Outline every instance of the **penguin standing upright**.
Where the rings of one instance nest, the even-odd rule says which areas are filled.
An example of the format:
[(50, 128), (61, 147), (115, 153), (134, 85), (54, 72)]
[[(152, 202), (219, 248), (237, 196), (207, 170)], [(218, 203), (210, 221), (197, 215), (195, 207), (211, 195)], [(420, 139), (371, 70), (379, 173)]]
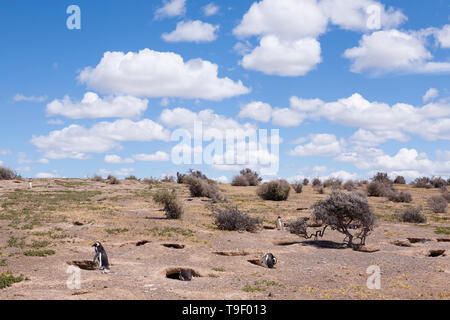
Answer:
[(100, 242), (96, 242), (92, 245), (95, 249), (95, 255), (93, 261), (98, 263), (98, 266), (100, 270), (105, 270), (103, 269), (109, 270), (109, 263), (108, 258), (106, 252), (104, 248)]
[(275, 257), (272, 253), (267, 253), (262, 257), (261, 262), (261, 263), (269, 268), (273, 268), (276, 263), (277, 263), (277, 259)]
[(278, 216), (277, 221), (277, 229), (281, 231), (284, 230), (283, 224), (280, 216)]

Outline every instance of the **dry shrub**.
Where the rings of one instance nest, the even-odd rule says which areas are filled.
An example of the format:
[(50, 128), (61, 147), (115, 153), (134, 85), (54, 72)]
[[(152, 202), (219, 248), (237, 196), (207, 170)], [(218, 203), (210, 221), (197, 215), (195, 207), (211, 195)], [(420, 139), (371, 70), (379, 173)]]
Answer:
[(260, 184), (262, 180), (262, 179), (256, 171), (252, 171), (251, 169), (247, 168), (240, 171), (240, 175), (233, 178), (232, 185), (235, 186), (256, 186)]
[(103, 182), (104, 180), (102, 177), (102, 176), (95, 174), (97, 175), (95, 175), (90, 179), (93, 181), (99, 182)]
[(19, 177), (16, 172), (8, 168), (4, 167), (0, 167), (0, 180), (11, 180), (19, 178)]
[(276, 180), (265, 183), (257, 189), (257, 195), (264, 200), (281, 201), (287, 200), (290, 190), (290, 184), (286, 180), (280, 179), (281, 180)]
[(312, 185), (313, 187), (322, 186), (322, 181), (321, 183), (320, 179), (316, 178), (314, 178), (312, 182)]
[(120, 180), (114, 176), (110, 175), (107, 178), (107, 182), (110, 184), (115, 185), (120, 184)]
[(367, 185), (367, 192), (368, 196), (375, 197), (388, 197), (393, 192), (391, 184), (387, 184), (379, 181), (373, 181)]
[(313, 188), (316, 193), (320, 194), (324, 194), (325, 192), (324, 188), (321, 186), (317, 186)]
[(302, 193), (303, 185), (303, 184), (299, 182), (296, 182), (292, 184), (292, 187), (296, 193)]
[(343, 188), (348, 191), (352, 191), (356, 189), (354, 182), (351, 180), (349, 180), (343, 184)]
[(431, 210), (435, 213), (447, 213), (448, 202), (447, 201), (444, 197), (440, 196), (433, 196), (427, 200), (427, 203)]
[(131, 175), (127, 177), (126, 176), (125, 180), (136, 181), (140, 180), (136, 177), (137, 176)]
[(215, 224), (220, 230), (237, 231), (241, 231), (256, 232), (261, 227), (262, 221), (261, 219), (251, 217), (246, 214), (241, 212), (234, 206), (229, 206), (225, 208), (214, 208), (215, 218)]
[(199, 170), (197, 170), (189, 169), (188, 173), (186, 174), (182, 174), (178, 172), (177, 173), (176, 181), (180, 184), (184, 184), (188, 183), (188, 179), (192, 177), (194, 178), (198, 178), (204, 180), (208, 180), (208, 177)]
[[(329, 227), (345, 234), (348, 247), (354, 247), (353, 240), (355, 238), (360, 239), (360, 245), (365, 244), (365, 240), (375, 226), (375, 215), (370, 209), (367, 198), (357, 192), (351, 193), (347, 193), (339, 191), (333, 191), (328, 199), (318, 201), (313, 207), (313, 212), (312, 217), (314, 221), (319, 221), (323, 224), (323, 229), (309, 235), (307, 233), (307, 226), (306, 219), (302, 218), (288, 225), (290, 232), (306, 238), (317, 237), (323, 237), (325, 230)], [(351, 226), (356, 231), (350, 232)]]
[(176, 178), (174, 176), (170, 176), (166, 175), (161, 179), (161, 182), (167, 183), (171, 183), (175, 182)]
[(425, 215), (421, 213), (422, 209), (421, 205), (418, 207), (411, 207), (405, 208), (403, 212), (398, 215), (398, 219), (402, 222), (413, 223), (425, 223), (427, 220)]
[(404, 177), (402, 176), (397, 176), (394, 181), (394, 184), (402, 184), (402, 185), (406, 184), (406, 181)]
[(183, 207), (180, 201), (178, 199), (174, 188), (171, 193), (167, 190), (160, 190), (156, 192), (153, 196), (153, 200), (157, 203), (164, 205), (165, 216), (169, 219), (180, 219), (183, 214)]
[(407, 192), (397, 192), (393, 191), (389, 196), (389, 200), (394, 202), (409, 203), (412, 201), (412, 197), (411, 193)]
[(338, 189), (340, 188), (342, 184), (342, 180), (341, 180), (337, 178), (329, 178), (323, 182), (323, 186), (326, 188)]
[(147, 184), (153, 185), (154, 184), (161, 184), (161, 180), (157, 178), (151, 177), (147, 178), (144, 178), (143, 182)]
[(383, 183), (383, 184), (392, 186), (393, 183), (391, 179), (389, 178), (387, 173), (379, 172), (372, 178), (372, 182), (378, 182)]
[(309, 184), (309, 179), (305, 178), (303, 181), (303, 185), (306, 186)]
[(221, 193), (217, 184), (214, 180), (204, 179), (192, 176), (184, 177), (184, 183), (187, 183), (189, 186), (189, 190), (192, 197), (206, 197), (211, 199), (214, 201), (220, 201), (224, 200), (224, 196)]
[(442, 190), (441, 196), (445, 199), (446, 199), (447, 202), (450, 203), (450, 192), (445, 188), (443, 189)]
[(414, 186), (417, 188), (425, 188), (429, 189), (433, 187), (431, 183), (431, 182), (430, 178), (426, 177), (419, 177), (421, 178), (416, 178), (414, 182)]
[(442, 188), (446, 186), (447, 184), (445, 180), (440, 177), (433, 177), (430, 181), (431, 185), (435, 188)]

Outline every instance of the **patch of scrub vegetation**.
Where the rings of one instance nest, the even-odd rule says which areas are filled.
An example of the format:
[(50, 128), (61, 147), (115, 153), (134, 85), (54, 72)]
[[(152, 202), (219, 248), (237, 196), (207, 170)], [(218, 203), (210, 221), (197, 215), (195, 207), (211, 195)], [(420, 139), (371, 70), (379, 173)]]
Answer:
[(9, 237), (11, 238), (8, 241), (8, 246), (11, 247), (24, 248), (26, 246), (24, 238)]
[(121, 233), (124, 233), (129, 231), (129, 229), (125, 228), (115, 228), (111, 229), (107, 229), (105, 230), (108, 234), (113, 235)]
[(438, 226), (437, 227), (436, 225), (434, 233), (435, 232), (437, 234), (441, 234), (450, 235), (450, 227)]
[(0, 259), (0, 266), (7, 266), (7, 259)]
[(194, 235), (194, 231), (189, 229), (185, 229), (177, 227), (166, 227), (160, 228), (155, 226), (154, 228), (148, 229), (147, 230), (151, 232), (153, 236), (163, 238), (171, 238), (175, 235), (180, 235), (186, 237), (191, 237)]
[(221, 272), (225, 272), (225, 269), (220, 267), (216, 267), (211, 269), (214, 271)]
[(0, 289), (11, 286), (12, 284), (20, 282), (26, 279), (21, 275), (17, 277), (16, 277), (9, 271), (7, 272), (0, 273)]
[(29, 246), (35, 249), (45, 248), (46, 247), (50, 244), (49, 242), (45, 240), (41, 241), (37, 241), (33, 240), (32, 244)]
[(65, 188), (73, 188), (85, 185), (85, 182), (83, 181), (75, 181), (65, 180), (57, 179), (59, 180), (54, 180), (54, 183)]
[(61, 229), (57, 228), (56, 227), (54, 231), (40, 232), (33, 232), (32, 235), (42, 237), (49, 237), (52, 239), (63, 239), (68, 237), (68, 235), (63, 233), (57, 233), (57, 231), (61, 231)]
[(263, 280), (261, 281), (255, 281), (253, 285), (253, 286), (246, 284), (243, 289), (243, 291), (248, 292), (255, 292), (266, 291), (268, 287), (275, 287), (273, 286), (282, 287), (284, 286), (274, 281)]
[(53, 250), (28, 250), (24, 252), (25, 257), (26, 256), (33, 256), (44, 257), (46, 256), (55, 254), (55, 251)]

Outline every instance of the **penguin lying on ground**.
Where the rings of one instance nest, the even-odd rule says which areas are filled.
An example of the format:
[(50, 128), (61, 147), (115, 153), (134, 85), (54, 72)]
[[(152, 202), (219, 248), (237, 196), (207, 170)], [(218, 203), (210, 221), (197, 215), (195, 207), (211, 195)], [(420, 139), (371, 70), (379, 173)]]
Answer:
[(274, 257), (272, 253), (266, 253), (263, 257), (262, 256), (261, 263), (269, 268), (273, 268), (276, 263), (277, 263), (277, 259)]

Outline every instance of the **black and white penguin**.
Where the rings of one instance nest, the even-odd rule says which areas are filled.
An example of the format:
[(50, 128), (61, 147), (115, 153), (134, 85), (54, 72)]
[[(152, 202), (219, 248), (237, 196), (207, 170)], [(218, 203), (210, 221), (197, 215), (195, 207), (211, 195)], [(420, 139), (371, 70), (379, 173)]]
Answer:
[(276, 263), (277, 263), (277, 259), (275, 257), (272, 253), (267, 253), (262, 257), (261, 262), (261, 263), (269, 268), (273, 268)]
[(191, 281), (192, 279), (192, 274), (191, 270), (186, 269), (182, 269), (180, 270), (179, 279), (182, 281)]
[(284, 230), (283, 224), (280, 216), (278, 216), (277, 221), (277, 229), (281, 231)]
[(106, 252), (104, 248), (100, 242), (96, 242), (92, 245), (95, 249), (95, 255), (93, 261), (98, 263), (98, 266), (100, 270), (105, 270), (103, 269), (109, 270), (109, 263), (108, 258)]

